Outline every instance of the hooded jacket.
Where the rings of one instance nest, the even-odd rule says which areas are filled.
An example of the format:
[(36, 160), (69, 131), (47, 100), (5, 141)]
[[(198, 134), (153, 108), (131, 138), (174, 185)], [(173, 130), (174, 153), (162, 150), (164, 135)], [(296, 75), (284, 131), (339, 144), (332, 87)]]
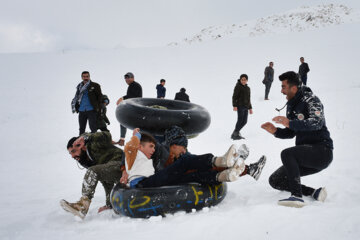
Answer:
[(300, 88), (294, 97), (288, 101), (287, 106), (287, 110), (286, 117), (290, 120), (289, 124), (289, 128), (277, 128), (277, 131), (275, 133), (275, 137), (284, 139), (296, 137), (296, 145), (315, 144), (321, 144), (333, 149), (333, 142), (331, 138), (330, 139), (330, 134), (326, 126), (323, 106), (319, 98), (315, 96), (309, 87), (304, 86)]

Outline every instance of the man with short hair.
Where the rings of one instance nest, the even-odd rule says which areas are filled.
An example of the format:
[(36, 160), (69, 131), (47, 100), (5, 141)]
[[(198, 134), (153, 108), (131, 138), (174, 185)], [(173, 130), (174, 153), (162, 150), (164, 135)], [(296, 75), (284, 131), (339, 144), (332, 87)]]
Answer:
[(269, 100), (268, 96), (270, 91), (271, 86), (273, 81), (274, 75), (273, 62), (270, 62), (268, 67), (267, 65), (266, 69), (265, 67), (263, 83), (265, 84), (265, 100)]
[(86, 133), (79, 137), (74, 137), (70, 139), (67, 145), (67, 148), (70, 155), (87, 170), (85, 174), (82, 186), (82, 196), (78, 202), (74, 203), (70, 203), (65, 200), (60, 201), (61, 206), (67, 211), (83, 219), (88, 212), (91, 201), (94, 196), (95, 191), (98, 181), (100, 181), (104, 187), (106, 198), (106, 205), (98, 209), (98, 213), (107, 209), (111, 209), (110, 194), (114, 184), (118, 182), (122, 176), (122, 170), (125, 169), (125, 157), (122, 150), (114, 146), (111, 141), (111, 136), (109, 132), (103, 131), (105, 132)]
[(272, 119), (275, 123), (283, 125), (286, 128), (276, 128), (272, 123), (268, 122), (264, 123), (261, 127), (278, 138), (285, 139), (296, 137), (296, 146), (286, 149), (281, 152), (281, 158), (283, 165), (270, 176), (269, 182), (272, 187), (279, 190), (283, 190), (291, 192), (291, 197), (277, 201), (279, 205), (294, 207), (303, 207), (305, 203), (301, 196), (312, 196), (313, 200), (324, 201), (327, 195), (325, 187), (315, 189), (301, 184), (300, 177), (317, 173), (328, 167), (332, 161), (333, 157), (333, 142), (326, 126), (323, 106), (319, 98), (314, 95), (310, 88), (305, 86), (301, 87), (301, 83), (298, 76), (295, 72), (291, 71), (282, 74), (278, 77), (282, 83), (282, 91), (288, 101), (287, 106), (286, 116), (277, 116)]
[(246, 74), (241, 74), (240, 78), (238, 80), (233, 92), (232, 100), (233, 110), (237, 112), (237, 122), (234, 130), (232, 134), (231, 135), (231, 139), (236, 140), (244, 139), (245, 138), (241, 135), (240, 130), (246, 125), (248, 118), (248, 113), (252, 114), (253, 112), (251, 101), (251, 94), (250, 89), (247, 84), (248, 82), (248, 75)]
[(302, 57), (300, 58), (301, 66), (300, 64), (298, 73), (300, 77), (300, 79), (304, 85), (307, 85), (307, 74), (310, 70), (308, 65), (305, 61), (304, 63), (304, 57)]
[(185, 88), (181, 88), (179, 92), (176, 93), (174, 100), (176, 100), (190, 102), (188, 94), (186, 94), (186, 90)]
[[(141, 98), (142, 96), (142, 89), (141, 85), (137, 82), (136, 82), (134, 78), (134, 74), (130, 72), (129, 72), (125, 74), (124, 77), (125, 80), (128, 85), (127, 94), (124, 96), (118, 99), (117, 103), (116, 104), (118, 105), (124, 100), (132, 98)], [(124, 146), (126, 133), (127, 129), (122, 125), (120, 123), (120, 138), (118, 142), (117, 142), (120, 146)]]
[(83, 71), (81, 75), (83, 81), (77, 85), (75, 97), (73, 99), (71, 103), (73, 113), (79, 113), (79, 136), (85, 132), (87, 121), (89, 121), (89, 126), (92, 133), (97, 132), (97, 115), (100, 110), (101, 106), (102, 98), (102, 94), (100, 85), (90, 80), (90, 73), (87, 71)]
[(161, 79), (160, 82), (161, 83), (156, 86), (157, 92), (157, 98), (165, 98), (166, 92), (166, 88), (164, 86), (166, 81), (164, 80), (166, 79)]

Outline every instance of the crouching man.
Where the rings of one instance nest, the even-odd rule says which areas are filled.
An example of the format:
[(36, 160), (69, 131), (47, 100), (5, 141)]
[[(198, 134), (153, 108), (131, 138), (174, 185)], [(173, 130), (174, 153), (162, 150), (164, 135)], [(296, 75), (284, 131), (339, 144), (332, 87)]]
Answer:
[(77, 138), (75, 137), (69, 140), (67, 147), (70, 155), (80, 164), (87, 169), (83, 180), (82, 189), (82, 196), (78, 202), (74, 203), (70, 203), (65, 200), (61, 200), (60, 203), (63, 209), (83, 219), (87, 213), (92, 199), (94, 195), (97, 184), (100, 180), (105, 190), (106, 198), (106, 205), (98, 209), (98, 213), (107, 209), (111, 209), (110, 194), (115, 183), (117, 183), (122, 176), (122, 171), (125, 167), (124, 156), (123, 151), (112, 144), (110, 132), (97, 132), (95, 133), (86, 133)]

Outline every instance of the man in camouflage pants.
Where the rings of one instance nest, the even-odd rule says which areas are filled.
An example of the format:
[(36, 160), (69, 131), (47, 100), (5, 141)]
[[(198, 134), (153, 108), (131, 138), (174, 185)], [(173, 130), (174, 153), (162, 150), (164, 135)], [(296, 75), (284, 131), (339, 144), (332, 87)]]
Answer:
[(110, 195), (112, 189), (115, 183), (119, 182), (123, 172), (125, 163), (124, 160), (125, 156), (120, 148), (115, 147), (112, 143), (110, 132), (97, 132), (95, 133), (85, 133), (78, 138), (74, 137), (69, 140), (67, 147), (70, 155), (84, 167), (87, 168), (82, 185), (82, 196), (78, 202), (74, 203), (70, 203), (65, 200), (60, 201), (61, 206), (67, 211), (72, 213), (83, 219), (87, 213), (97, 185), (98, 181), (100, 181), (105, 189), (106, 199), (106, 205), (98, 209), (98, 212), (111, 208)]

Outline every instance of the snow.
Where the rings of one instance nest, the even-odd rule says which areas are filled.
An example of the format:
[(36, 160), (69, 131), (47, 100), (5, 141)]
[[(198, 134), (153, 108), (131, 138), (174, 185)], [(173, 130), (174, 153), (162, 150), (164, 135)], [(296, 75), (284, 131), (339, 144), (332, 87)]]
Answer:
[[(360, 141), (358, 123), (360, 113), (358, 103), (360, 88), (358, 72), (359, 60), (360, 25), (358, 20), (337, 25), (299, 32), (284, 32), (245, 38), (234, 35), (218, 41), (209, 41), (194, 45), (182, 45), (175, 47), (123, 48), (94, 50), (75, 49), (64, 51), (45, 51), (34, 53), (28, 49), (21, 52), (0, 54), (1, 108), (0, 123), (1, 149), (0, 188), (1, 196), (0, 239), (107, 239), (111, 238), (142, 239), (226, 239), (359, 239), (360, 207), (360, 194), (358, 190), (360, 162), (356, 156)], [(71, 113), (70, 103), (83, 70), (89, 70), (92, 80), (101, 84), (102, 90), (111, 99), (107, 114), (111, 124), (109, 128), (115, 141), (120, 138), (120, 129), (115, 116), (116, 100), (126, 93), (127, 86), (122, 76), (127, 72), (134, 72), (136, 80), (142, 85), (144, 97), (156, 97), (155, 87), (162, 78), (166, 79), (166, 98), (173, 98), (182, 86), (186, 88), (192, 102), (205, 107), (213, 118), (209, 128), (197, 137), (189, 140), (189, 149), (192, 153), (199, 154), (210, 152), (216, 155), (222, 155), (232, 143), (230, 136), (236, 121), (236, 113), (232, 111), (231, 98), (233, 89), (241, 73), (248, 73), (252, 96), (253, 113), (242, 133), (247, 139), (235, 142), (239, 144), (246, 143), (251, 151), (246, 163), (257, 161), (262, 155), (266, 155), (268, 161), (258, 182), (247, 175), (228, 185), (228, 195), (219, 206), (188, 214), (181, 212), (165, 217), (154, 217), (147, 220), (121, 217), (109, 211), (98, 214), (97, 209), (104, 205), (105, 197), (101, 184), (97, 189), (87, 217), (83, 221), (63, 211), (59, 204), (59, 200), (77, 201), (81, 195), (81, 183), (86, 170), (80, 170), (66, 151), (67, 140), (78, 133), (77, 115)], [(317, 174), (302, 178), (304, 184), (315, 187), (327, 186), (328, 197), (323, 204), (304, 197), (307, 204), (302, 210), (277, 206), (277, 200), (288, 197), (290, 193), (275, 191), (268, 183), (268, 176), (281, 165), (280, 150), (294, 145), (294, 140), (279, 140), (261, 129), (260, 125), (278, 114), (275, 108), (284, 106), (286, 99), (280, 92), (280, 82), (275, 79), (269, 95), (270, 101), (264, 101), (263, 72), (269, 61), (274, 61), (275, 77), (288, 70), (298, 70), (301, 55), (305, 58), (311, 70), (308, 76), (308, 85), (324, 104), (326, 120), (335, 146), (333, 163), (325, 170)], [(289, 9), (295, 9), (302, 5), (296, 1)], [(279, 10), (262, 15), (279, 14)], [(126, 139), (130, 140), (130, 130)]]

